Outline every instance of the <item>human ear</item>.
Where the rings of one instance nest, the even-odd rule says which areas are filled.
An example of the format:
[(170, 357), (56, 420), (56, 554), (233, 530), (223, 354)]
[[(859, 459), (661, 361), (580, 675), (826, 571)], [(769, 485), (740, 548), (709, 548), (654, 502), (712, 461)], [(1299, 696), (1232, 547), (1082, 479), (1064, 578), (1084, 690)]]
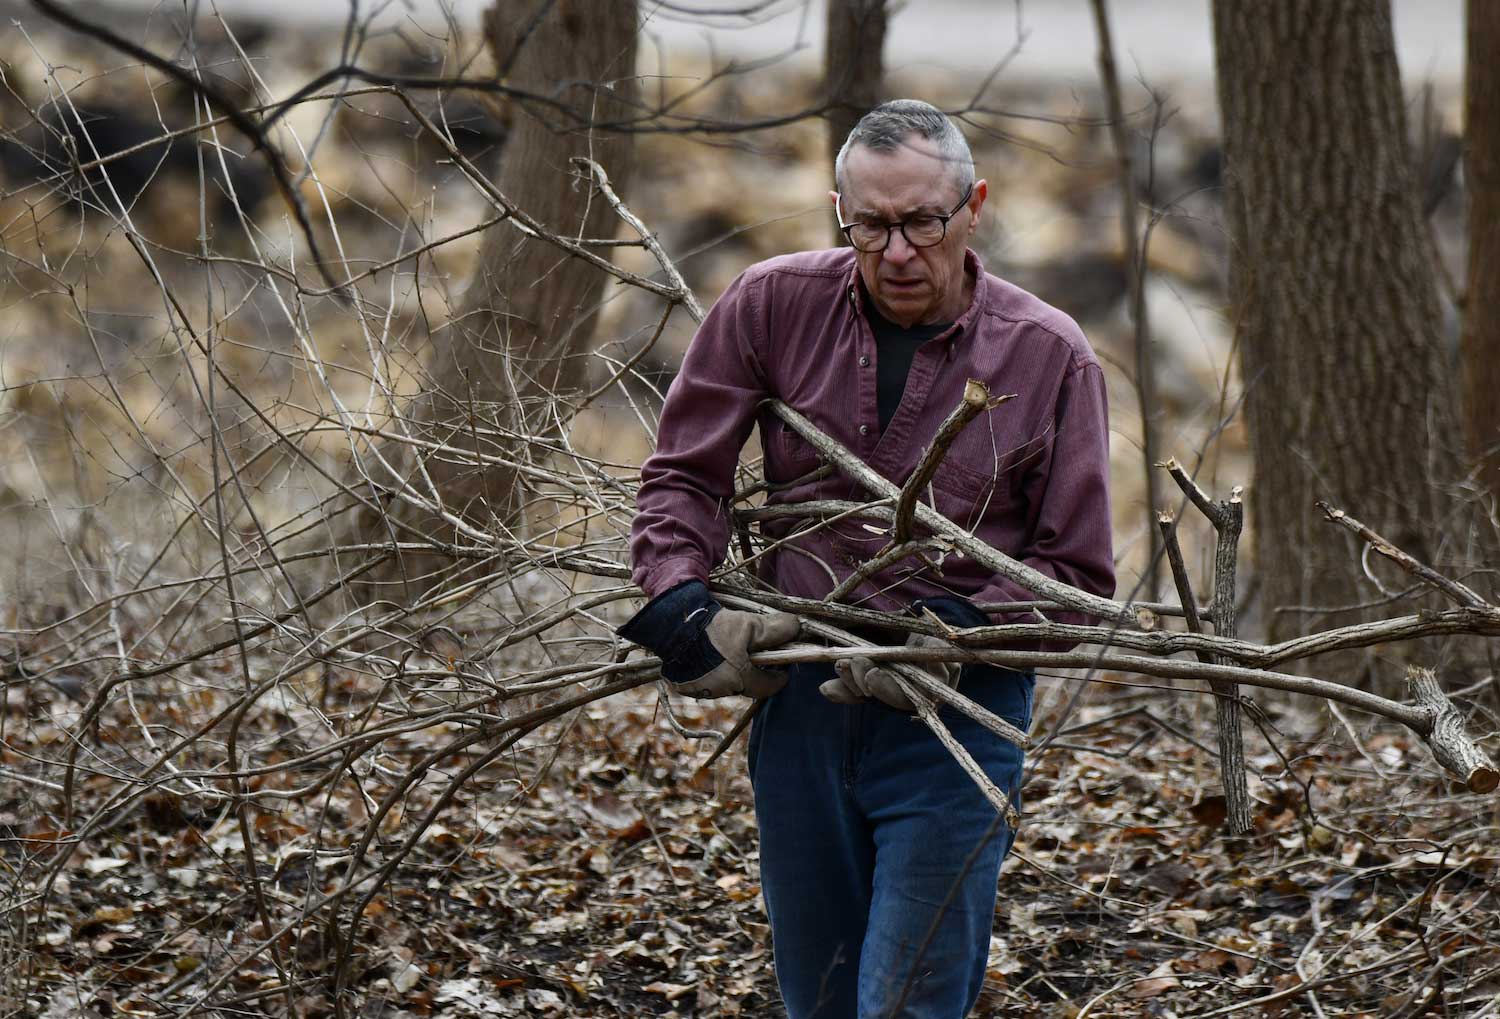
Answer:
[(968, 206), (971, 214), (970, 232), (976, 231), (981, 209), (987, 197), (987, 180), (981, 179), (975, 182), (972, 195)]

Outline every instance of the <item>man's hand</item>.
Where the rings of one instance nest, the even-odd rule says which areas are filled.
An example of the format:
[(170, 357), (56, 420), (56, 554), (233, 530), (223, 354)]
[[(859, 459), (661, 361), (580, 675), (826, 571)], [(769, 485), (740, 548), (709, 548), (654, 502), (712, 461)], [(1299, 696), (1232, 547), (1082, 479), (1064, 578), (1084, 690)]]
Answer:
[[(898, 710), (913, 712), (916, 708), (901, 689), (893, 669), (877, 665), (869, 658), (852, 657), (836, 661), (837, 677), (820, 685), (820, 692), (831, 701), (842, 704), (855, 704), (872, 697)], [(931, 614), (950, 627), (969, 628), (987, 625), (989, 618), (967, 599), (957, 596), (943, 596), (916, 601), (911, 608), (917, 615)], [(957, 688), (962, 666), (955, 663), (913, 663), (912, 667), (922, 670), (950, 688)], [(910, 634), (906, 647), (923, 648), (948, 648), (950, 643), (939, 638), (920, 634)]]
[(749, 652), (774, 648), (794, 639), (801, 630), (797, 616), (779, 612), (766, 614), (728, 610), (714, 600), (703, 583), (691, 580), (657, 596), (617, 632), (662, 657), (662, 674), (683, 694), (698, 698), (714, 698), (731, 695), (766, 697), (778, 692), (788, 679), (783, 671), (762, 669), (749, 663)]
[[(868, 658), (854, 657), (836, 661), (837, 677), (820, 685), (820, 691), (828, 700), (842, 704), (857, 704), (867, 698), (874, 698), (897, 710), (915, 712), (915, 706), (898, 683), (895, 671), (877, 664)], [(934, 662), (930, 663), (911, 663), (912, 667), (921, 670), (952, 689), (957, 686), (961, 670), (959, 663)], [(949, 648), (949, 643), (943, 639), (922, 634), (911, 634), (906, 643), (907, 648)]]
[(736, 694), (759, 698), (768, 697), (781, 689), (787, 681), (786, 673), (780, 670), (772, 671), (751, 665), (748, 660), (749, 652), (774, 648), (794, 639), (801, 629), (797, 617), (784, 613), (763, 614), (722, 609), (713, 614), (702, 634), (722, 658), (721, 663), (699, 677), (688, 681), (674, 680), (681, 693), (700, 698), (714, 698)]

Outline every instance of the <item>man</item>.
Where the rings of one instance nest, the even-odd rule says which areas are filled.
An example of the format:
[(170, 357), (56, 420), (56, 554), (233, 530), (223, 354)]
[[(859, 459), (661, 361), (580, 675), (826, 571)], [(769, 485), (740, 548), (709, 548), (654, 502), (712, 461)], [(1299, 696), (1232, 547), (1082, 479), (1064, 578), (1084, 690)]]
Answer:
[[(930, 488), (936, 509), (1042, 573), (1101, 596), (1114, 593), (1107, 480), (1107, 418), (1102, 370), (1070, 318), (984, 271), (968, 245), (987, 196), (962, 133), (927, 103), (903, 100), (883, 104), (860, 120), (837, 157), (833, 205), (852, 248), (794, 254), (752, 266), (727, 289), (697, 332), (662, 410), (656, 453), (644, 464), (632, 537), (633, 577), (652, 600), (620, 632), (662, 656), (664, 675), (686, 695), (769, 697), (750, 734), (749, 763), (761, 840), (761, 871), (779, 981), (790, 1019), (960, 1018), (972, 1008), (983, 981), (1000, 864), (1014, 837), (957, 763), (919, 720), (890, 672), (861, 657), (773, 672), (749, 665), (748, 655), (797, 636), (795, 616), (723, 610), (704, 584), (726, 553), (736, 458), (753, 425), (759, 423), (772, 504), (819, 499), (868, 499), (854, 482), (820, 468), (815, 450), (761, 405), (768, 397), (782, 399), (895, 483), (905, 480), (971, 377), (1017, 397), (977, 417), (954, 441)], [(1034, 595), (965, 558), (933, 549), (878, 572), (847, 596), (848, 603), (898, 613), (926, 610), (962, 628), (1035, 616), (987, 616), (980, 604), (1032, 599)], [(887, 543), (890, 535), (866, 520), (774, 520), (762, 532), (779, 545), (761, 562), (760, 579), (788, 594), (820, 599)], [(929, 673), (1024, 729), (1030, 721), (1034, 676), (991, 667), (932, 665)], [(942, 717), (995, 784), (1018, 798), (1021, 752), (946, 707)]]

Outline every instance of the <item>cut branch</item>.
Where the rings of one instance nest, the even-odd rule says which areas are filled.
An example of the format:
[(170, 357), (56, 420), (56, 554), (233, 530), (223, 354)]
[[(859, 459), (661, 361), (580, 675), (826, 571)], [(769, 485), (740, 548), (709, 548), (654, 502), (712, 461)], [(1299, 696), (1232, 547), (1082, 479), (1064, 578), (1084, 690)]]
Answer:
[[(1109, 620), (1125, 627), (1148, 629), (1142, 623), (1141, 608), (1134, 604), (1123, 604), (1085, 592), (1049, 577), (993, 548), (956, 523), (944, 517), (931, 507), (918, 503), (914, 507), (915, 519), (974, 560), (1040, 596), (1052, 599), (1064, 607)], [(770, 409), (829, 461), (873, 493), (888, 499), (900, 499), (899, 488), (866, 464), (841, 444), (821, 431), (804, 416), (781, 401), (773, 400), (767, 402)]]
[[(1247, 784), (1238, 687), (1231, 683), (1215, 683), (1215, 689), (1220, 756), (1220, 768), (1226, 796), (1226, 830), (1237, 836), (1249, 831), (1252, 825), (1251, 807)], [(1214, 613), (1216, 634), (1221, 637), (1235, 637), (1236, 619), (1235, 593), (1238, 543), (1243, 524), (1243, 505), (1240, 499), (1240, 488), (1234, 487), (1229, 500), (1219, 504), (1220, 516), (1216, 523), (1215, 578), (1212, 602)]]
[(970, 378), (966, 383), (961, 401), (942, 423), (931, 441), (923, 452), (911, 475), (901, 489), (897, 506), (891, 546), (903, 545), (911, 540), (913, 516), (918, 499), (932, 480), (954, 440), (971, 421), (981, 413), (1015, 398), (1015, 394), (1010, 394), (990, 400), (988, 389), (983, 383)]
[[(1191, 583), (1177, 537), (1173, 516), (1167, 512), (1160, 512), (1158, 522), (1165, 549), (1187, 628), (1191, 633), (1202, 633), (1203, 629), (1192, 590)], [(1197, 655), (1201, 661), (1210, 661), (1211, 657), (1207, 652), (1199, 650)]]
[(1173, 457), (1157, 465), (1167, 470), (1179, 487), (1189, 499), (1217, 529), (1222, 523), (1222, 508), (1209, 495), (1200, 488)]
[(1442, 690), (1433, 671), (1426, 668), (1410, 666), (1405, 677), (1414, 702), (1430, 714), (1426, 725), (1414, 727), (1425, 739), (1439, 763), (1462, 779), (1470, 792), (1487, 794), (1500, 785), (1500, 772), (1467, 735), (1462, 715)]

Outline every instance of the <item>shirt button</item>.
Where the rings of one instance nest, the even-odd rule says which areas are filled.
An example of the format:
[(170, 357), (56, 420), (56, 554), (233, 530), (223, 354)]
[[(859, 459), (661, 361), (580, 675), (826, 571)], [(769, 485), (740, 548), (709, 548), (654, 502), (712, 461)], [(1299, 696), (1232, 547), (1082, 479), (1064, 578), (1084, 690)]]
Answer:
[(862, 435), (867, 435), (869, 431), (868, 425), (863, 424), (859, 426), (859, 433)]
[(868, 367), (869, 363), (869, 356), (861, 356), (859, 359), (859, 365), (862, 367)]

